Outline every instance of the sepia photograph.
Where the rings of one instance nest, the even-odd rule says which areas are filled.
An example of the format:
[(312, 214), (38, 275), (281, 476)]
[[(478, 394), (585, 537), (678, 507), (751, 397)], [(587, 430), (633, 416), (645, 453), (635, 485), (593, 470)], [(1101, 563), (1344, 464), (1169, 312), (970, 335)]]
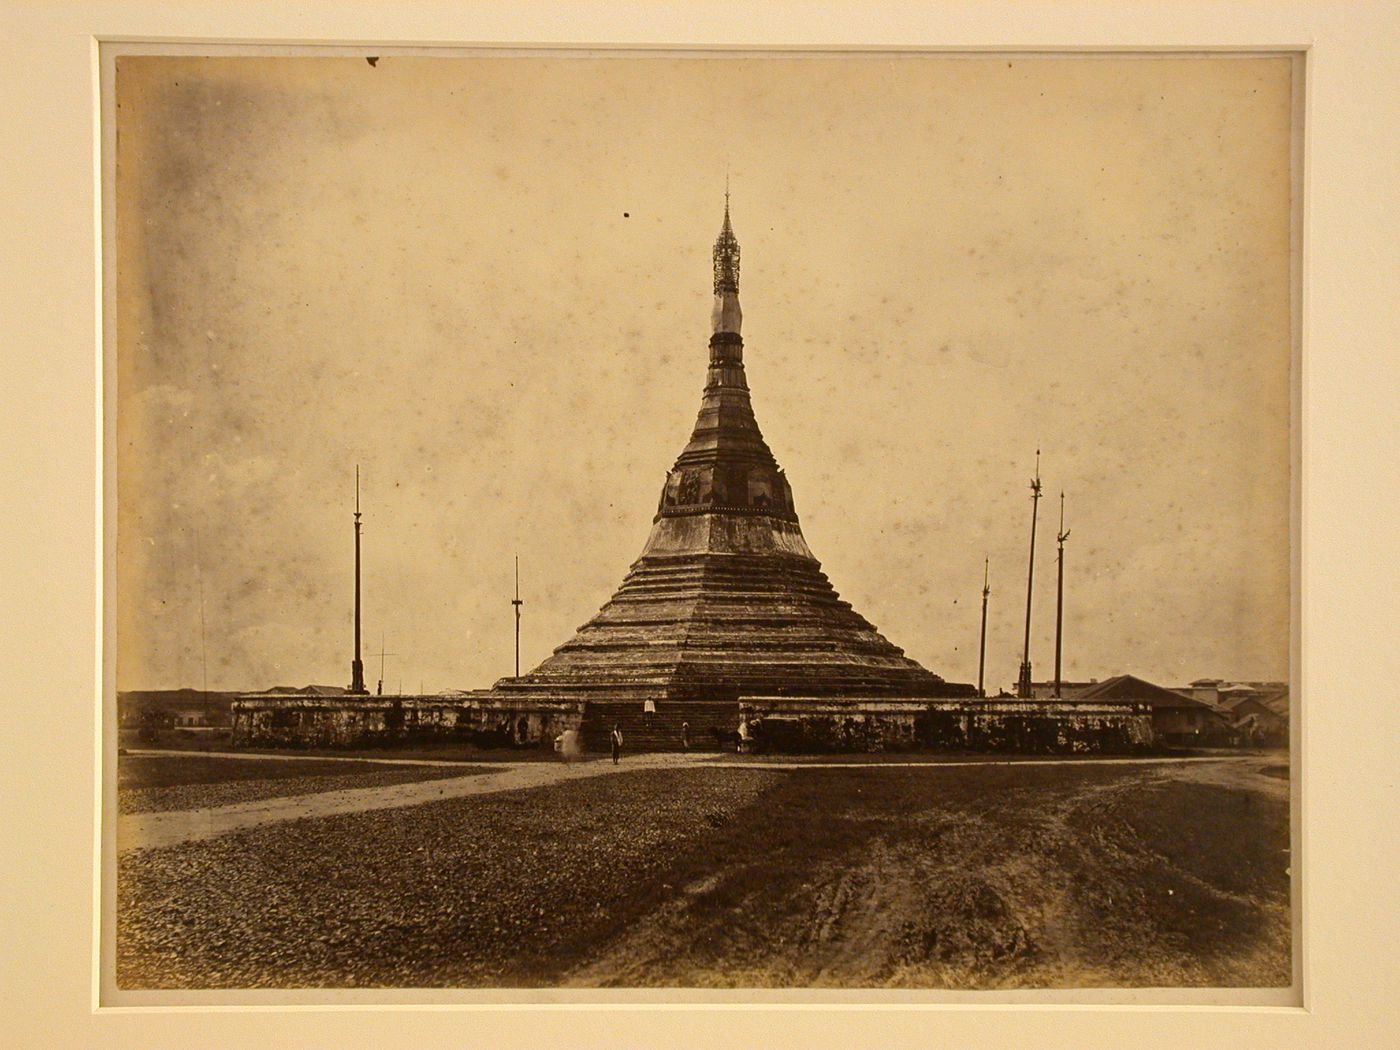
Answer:
[(967, 994), (1170, 992), (1177, 1002), (1300, 1004), (1298, 823), (1297, 420), (1303, 63), (1301, 53), (208, 48), (119, 44), (102, 49), (108, 681), (104, 683), (101, 979), (111, 995), (356, 990), (519, 991), (526, 1000), (592, 991)]

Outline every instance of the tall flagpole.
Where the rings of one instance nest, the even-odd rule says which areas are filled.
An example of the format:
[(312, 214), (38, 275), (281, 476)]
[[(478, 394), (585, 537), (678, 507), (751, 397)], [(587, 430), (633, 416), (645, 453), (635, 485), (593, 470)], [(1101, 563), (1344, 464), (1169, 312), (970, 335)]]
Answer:
[[(205, 597), (202, 574), (202, 545), (197, 527), (195, 532), (197, 571), (199, 591), (200, 630), (203, 704), (205, 725), (212, 723), (210, 695), (208, 689), (205, 608)], [(206, 737), (206, 751), (212, 742)]]
[(1038, 502), (1041, 497), (1041, 483), (1039, 475), (1040, 449), (1036, 451), (1036, 472), (1030, 486), (1032, 491), (1033, 509), (1027, 591), (1027, 597), (1023, 659), (1021, 664), (1017, 695), (1023, 699), (1029, 699), (1033, 696), (1031, 663), (1029, 657), (1029, 648), (1031, 621), (1036, 524), (1038, 512)]
[(1061, 697), (1061, 670), (1063, 602), (1064, 566), (1064, 544), (1070, 533), (1064, 529), (1064, 494), (1062, 490), (1060, 497), (1060, 522), (1057, 534), (1058, 554), (1056, 628), (1055, 672), (1054, 695), (1057, 699)]
[(518, 555), (515, 555), (515, 594), (512, 602), (515, 614), (515, 677), (520, 678), (520, 626), (522, 601), (519, 592), (519, 562)]
[(986, 644), (986, 633), (988, 598), (990, 593), (989, 582), (989, 558), (984, 558), (984, 586), (982, 592), (982, 604), (978, 679), (977, 694), (980, 699), (986, 696), (983, 683), (984, 675)]
[(361, 652), (361, 519), (359, 491), (359, 467), (357, 463), (354, 521), (355, 546), (354, 589), (354, 653), (352, 661), (352, 681), (348, 691), (352, 694), (365, 695), (367, 691), (364, 682)]

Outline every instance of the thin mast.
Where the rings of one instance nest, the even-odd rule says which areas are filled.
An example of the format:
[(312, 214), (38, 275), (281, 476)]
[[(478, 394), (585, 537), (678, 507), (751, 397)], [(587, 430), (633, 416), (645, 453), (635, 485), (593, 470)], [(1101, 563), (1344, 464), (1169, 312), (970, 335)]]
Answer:
[(1038, 512), (1038, 502), (1041, 497), (1041, 483), (1039, 475), (1040, 449), (1036, 451), (1036, 472), (1031, 484), (1033, 508), (1027, 590), (1027, 598), (1023, 658), (1018, 686), (1018, 698), (1029, 699), (1033, 696), (1031, 663), (1029, 657), (1029, 643), (1030, 639), (1036, 527)]
[[(201, 564), (199, 574), (200, 626), (202, 677), (202, 691), (205, 695), (206, 706), (208, 701), (207, 654), (205, 616), (205, 603)], [(206, 708), (206, 718), (208, 713)]]
[[(200, 627), (202, 681), (202, 695), (205, 725), (211, 724), (211, 701), (208, 689), (206, 629), (205, 618), (205, 599), (202, 572), (202, 545), (197, 527), (195, 533), (197, 566), (199, 593)], [(210, 743), (206, 739), (206, 750)]]
[(517, 553), (514, 560), (515, 564), (515, 592), (513, 602), (515, 617), (515, 677), (520, 678), (520, 626), (522, 601), (519, 595), (519, 561)]
[(390, 654), (385, 651), (384, 632), (381, 630), (381, 669), (376, 692), (377, 695), (382, 695), (383, 691), (385, 666), (385, 659), (387, 655), (393, 655), (397, 656), (399, 654)]
[(984, 586), (982, 592), (982, 604), (979, 661), (977, 694), (979, 698), (985, 697), (983, 682), (985, 662), (986, 642), (986, 631), (988, 599), (990, 593), (989, 582), (989, 558), (984, 558)]
[(355, 547), (354, 586), (354, 653), (352, 661), (352, 681), (348, 691), (353, 694), (363, 695), (367, 693), (364, 681), (361, 653), (361, 516), (359, 492), (360, 472), (357, 463), (354, 520)]
[(1060, 497), (1060, 521), (1057, 536), (1058, 552), (1056, 628), (1055, 672), (1054, 695), (1057, 699), (1061, 697), (1061, 668), (1064, 572), (1064, 544), (1070, 533), (1064, 529), (1064, 503), (1065, 497), (1062, 490)]

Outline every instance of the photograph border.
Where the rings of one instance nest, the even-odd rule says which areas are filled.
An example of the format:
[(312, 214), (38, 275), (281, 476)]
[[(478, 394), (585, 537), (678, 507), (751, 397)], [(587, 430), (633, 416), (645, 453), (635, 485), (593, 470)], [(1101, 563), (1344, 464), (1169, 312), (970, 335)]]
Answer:
[[(1309, 50), (1303, 356), (1299, 380), (1298, 478), (1296, 626), (1304, 645), (1291, 681), (1309, 705), (1294, 721), (1309, 879), (1297, 907), (1307, 930), (1305, 1008), (767, 1006), (760, 1008), (553, 1006), (530, 1012), (506, 1007), (302, 1010), (96, 1008), (89, 951), (96, 896), (91, 864), (100, 844), (91, 816), (98, 732), (61, 754), (18, 753), (3, 773), (31, 803), (4, 858), (32, 905), (6, 941), (20, 1032), (61, 1032), (58, 1045), (150, 1045), (219, 1013), (217, 1038), (227, 1045), (344, 1045), (349, 1034), (383, 1046), (386, 1034), (406, 1042), (462, 1035), (456, 1011), (477, 1010), (473, 1033), (490, 1017), (493, 1040), (528, 1045), (630, 1041), (713, 1042), (725, 1031), (751, 1041), (755, 1024), (781, 1023), (789, 1041), (847, 1041), (878, 1013), (882, 1042), (1012, 1038), (1034, 1032), (1038, 1044), (1134, 1040), (1152, 1045), (1357, 1045), (1394, 1019), (1387, 986), (1395, 971), (1395, 923), (1385, 871), (1395, 855), (1393, 831), (1361, 827), (1362, 814), (1384, 812), (1394, 772), (1395, 713), (1365, 708), (1396, 662), (1384, 639), (1394, 589), (1379, 524), (1394, 507), (1394, 492), (1361, 492), (1361, 483), (1386, 474), (1383, 426), (1395, 377), (1396, 261), (1380, 227), (1396, 213), (1394, 176), (1379, 177), (1373, 159), (1375, 124), (1394, 129), (1396, 13), (1382, 5), (1151, 5), (1129, 12), (1104, 4), (1029, 4), (1021, 25), (1003, 25), (1004, 10), (980, 5), (885, 9), (873, 17), (850, 4), (822, 23), (802, 18), (816, 9), (794, 6), (741, 15), (715, 4), (652, 13), (606, 5), (481, 5), (467, 12), (429, 3), (408, 13), (368, 4), (308, 4), (291, 13), (266, 5), (223, 12), (211, 4), (76, 4), (18, 13), (13, 60), (2, 74), (8, 97), (23, 101), (23, 163), (4, 174), (4, 199), (21, 239), (6, 268), (6, 292), (22, 325), (7, 425), (26, 436), (9, 490), (60, 516), (43, 547), (27, 532), (23, 561), (5, 582), (13, 609), (37, 607), (10, 644), (26, 657), (18, 690), (58, 706), (68, 726), (80, 725), (102, 668), (94, 663), (101, 593), (98, 458), (82, 422), (102, 419), (89, 310), (100, 296), (91, 255), (98, 225), (91, 150), (97, 41), (142, 37), (441, 43), (466, 41), (654, 43), (665, 39), (791, 45), (895, 41), (898, 48), (953, 44), (1007, 50), (1152, 49)], [(21, 300), (21, 286), (44, 291)], [(36, 198), (53, 204), (36, 215)]]

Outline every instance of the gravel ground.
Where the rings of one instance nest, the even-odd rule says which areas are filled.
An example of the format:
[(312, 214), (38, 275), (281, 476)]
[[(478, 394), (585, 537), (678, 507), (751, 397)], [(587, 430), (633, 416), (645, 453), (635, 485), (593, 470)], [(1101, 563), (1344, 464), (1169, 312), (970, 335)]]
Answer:
[(122, 988), (385, 986), (528, 986), (556, 983), (562, 971), (599, 943), (618, 933), (632, 897), (671, 889), (656, 882), (668, 866), (737, 815), (787, 774), (757, 770), (680, 769), (626, 773), (536, 789), (344, 816), (295, 821), (162, 849), (133, 851), (120, 857), (117, 899), (117, 981)]
[(372, 766), (368, 772), (319, 774), (288, 777), (242, 779), (211, 783), (122, 788), (118, 789), (118, 811), (124, 814), (194, 810), (264, 799), (423, 781), (493, 772), (494, 767), (399, 767)]
[(1287, 787), (1235, 762), (1168, 766), (978, 766), (940, 770), (817, 770), (798, 772), (765, 795), (761, 807), (708, 839), (706, 857), (669, 874), (681, 892), (640, 909), (635, 919), (565, 978), (579, 986), (1014, 988), (1061, 987), (1277, 987), (1290, 982), (1289, 844)]
[(1040, 765), (804, 770), (722, 767), (651, 769), (387, 810), (298, 820), (118, 857), (117, 976), (121, 988), (432, 986), (908, 987), (921, 988), (1279, 986), (1291, 978), (1288, 783), (1262, 774), (1265, 760), (1145, 766)]

